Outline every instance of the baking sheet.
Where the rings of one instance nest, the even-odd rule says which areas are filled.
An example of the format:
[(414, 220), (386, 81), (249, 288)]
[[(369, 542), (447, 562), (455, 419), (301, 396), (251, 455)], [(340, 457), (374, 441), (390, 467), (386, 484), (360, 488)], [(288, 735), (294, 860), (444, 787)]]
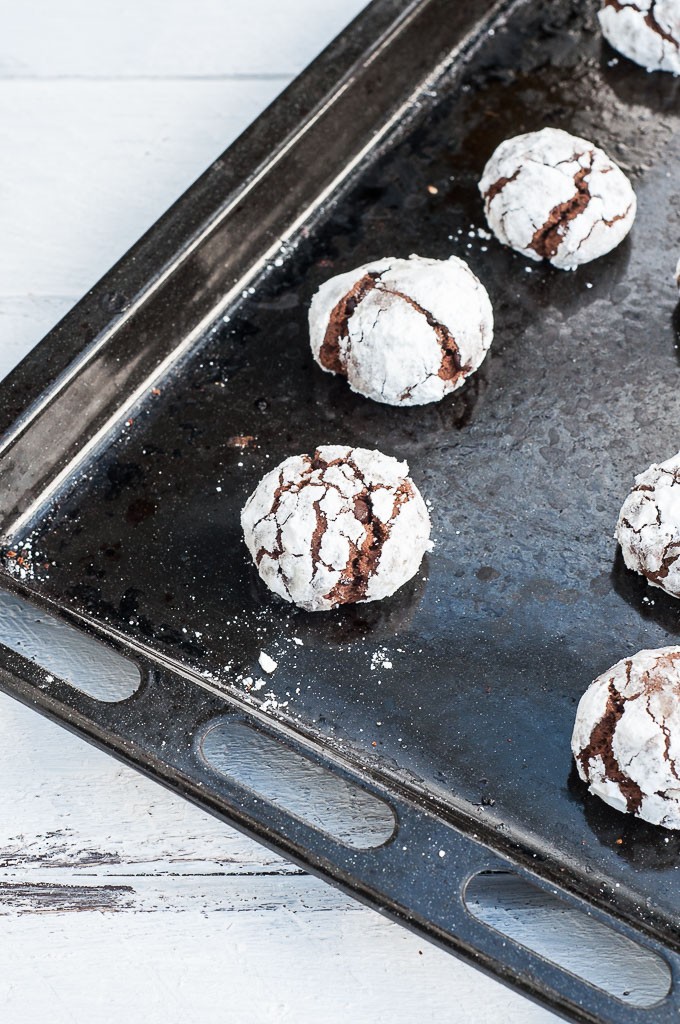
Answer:
[[(617, 813), (589, 796), (573, 771), (568, 743), (577, 701), (592, 677), (639, 648), (675, 643), (680, 627), (678, 604), (625, 571), (612, 536), (618, 510), (635, 473), (678, 449), (678, 332), (673, 271), (680, 239), (677, 170), (680, 154), (680, 84), (669, 75), (649, 75), (613, 54), (596, 32), (595, 3), (552, 2), (517, 5), (473, 50), (421, 94), (374, 158), (361, 162), (346, 185), (269, 262), (265, 270), (109, 434), (92, 461), (64, 480), (56, 500), (12, 542), (12, 552), (28, 552), (23, 568), (6, 551), (5, 570), (23, 576), (35, 592), (114, 630), (248, 702), (382, 781), (484, 833), (499, 850), (680, 951), (679, 837)], [(238, 513), (260, 476), (287, 456), (333, 442), (373, 447), (408, 460), (413, 478), (431, 505), (435, 548), (418, 576), (390, 600), (312, 616), (271, 597), (259, 580), (241, 539)], [(437, 405), (399, 410), (366, 401), (314, 366), (308, 348), (306, 312), (311, 295), (326, 277), (384, 255), (405, 256), (412, 252), (443, 259), (452, 253), (465, 258), (489, 290), (497, 320), (494, 344), (481, 369), (463, 389)], [(614, 252), (572, 274), (528, 262), (488, 238), (476, 183), (486, 160), (501, 139), (546, 125), (564, 128), (602, 146), (631, 176), (638, 195), (638, 217), (630, 238)], [(262, 649), (278, 662), (268, 678), (257, 664)]]

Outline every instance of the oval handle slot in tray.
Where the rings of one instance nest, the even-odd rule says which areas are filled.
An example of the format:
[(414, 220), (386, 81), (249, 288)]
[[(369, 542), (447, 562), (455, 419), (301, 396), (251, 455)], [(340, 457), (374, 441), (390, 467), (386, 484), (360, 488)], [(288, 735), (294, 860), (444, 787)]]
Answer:
[(386, 803), (356, 784), (336, 775), (331, 771), (231, 715), (210, 727), (201, 740), (200, 750), (208, 765), (215, 771), (230, 778), (286, 812), (327, 834), (344, 845), (357, 849), (371, 849), (381, 846), (392, 837), (396, 824), (393, 812)]
[(584, 981), (633, 1006), (645, 1008), (651, 1007), (666, 997), (671, 988), (672, 976), (668, 965), (660, 956), (580, 909), (566, 903), (557, 895), (533, 884), (514, 872), (491, 871), (476, 874), (467, 884), (463, 897), (468, 911), (478, 920)]
[(0, 644), (30, 660), (43, 670), (46, 683), (57, 677), (91, 697), (103, 702), (117, 702), (125, 700), (138, 690), (141, 682), (140, 672), (136, 665), (117, 651), (72, 626), (62, 618), (57, 618), (29, 603), (16, 594), (0, 589)]

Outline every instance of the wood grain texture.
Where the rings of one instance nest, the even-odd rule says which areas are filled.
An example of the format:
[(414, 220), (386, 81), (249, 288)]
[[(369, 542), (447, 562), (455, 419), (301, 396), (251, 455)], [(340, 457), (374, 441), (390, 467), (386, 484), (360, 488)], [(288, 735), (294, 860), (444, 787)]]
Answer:
[(409, 933), (387, 924), (376, 914), (359, 908), (332, 915), (277, 907), (261, 914), (188, 912), (179, 914), (47, 914), (0, 920), (0, 946), (3, 952), (3, 970), (0, 975), (0, 1000), (5, 1020), (25, 1024), (73, 1024), (124, 1021), (164, 1024), (201, 1020), (202, 1024), (348, 1024), (410, 1024), (440, 1020), (453, 1024), (481, 1024), (493, 1021), (505, 1024), (544, 1024), (547, 1015), (496, 984), (481, 983), (477, 974), (431, 946), (421, 944)]
[[(441, 1018), (451, 1022), (542, 1024), (555, 1018), (284, 861), (4, 696), (0, 698), (0, 1008), (7, 1024), (93, 1024), (123, 1020), (170, 1024), (200, 1019), (205, 1024), (280, 1024), (312, 1021), (404, 1024)], [(122, 253), (362, 6), (361, 0), (162, 0), (141, 0), (137, 3), (30, 0), (5, 10), (0, 57), (0, 266), (0, 374), (4, 374)]]

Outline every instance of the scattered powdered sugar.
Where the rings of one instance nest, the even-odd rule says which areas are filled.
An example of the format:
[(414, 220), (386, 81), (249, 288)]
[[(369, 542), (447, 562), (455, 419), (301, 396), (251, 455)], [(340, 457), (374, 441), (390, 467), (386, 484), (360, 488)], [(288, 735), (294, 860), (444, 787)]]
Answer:
[(29, 537), (29, 539), (19, 542), (5, 550), (3, 554), (4, 567), (10, 575), (21, 580), (33, 579), (35, 574), (34, 571), (34, 557), (33, 552), (32, 541)]
[(289, 701), (279, 701), (277, 696), (273, 691), (269, 691), (265, 694), (265, 698), (260, 705), (260, 710), (264, 712), (277, 711), (288, 708)]
[(261, 678), (254, 680), (252, 676), (246, 676), (238, 679), (245, 690), (249, 693), (252, 691), (256, 692), (263, 688), (267, 684), (266, 680)]
[(261, 650), (258, 660), (261, 668), (268, 674), (272, 674), (276, 669), (278, 663), (265, 652)]
[(380, 648), (372, 654), (370, 666), (372, 672), (381, 669), (393, 669), (393, 664), (389, 652), (384, 648)]

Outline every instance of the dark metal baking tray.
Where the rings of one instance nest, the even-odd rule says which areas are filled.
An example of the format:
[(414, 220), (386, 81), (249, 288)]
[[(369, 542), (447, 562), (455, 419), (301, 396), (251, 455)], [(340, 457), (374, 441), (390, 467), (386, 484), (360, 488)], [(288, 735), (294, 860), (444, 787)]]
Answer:
[[(571, 769), (569, 742), (576, 702), (591, 679), (626, 653), (675, 641), (680, 629), (678, 605), (623, 570), (612, 536), (617, 510), (635, 472), (676, 450), (680, 400), (671, 272), (680, 235), (676, 169), (680, 155), (680, 82), (616, 59), (598, 36), (593, 2), (514, 3), (376, 0), (83, 300), (0, 387), (0, 514), (5, 542), (3, 583), (134, 659), (144, 680), (138, 692), (120, 704), (97, 701), (2, 648), (1, 687), (299, 863), (569, 1017), (584, 1021), (671, 1021), (680, 1009), (679, 837), (618, 814), (588, 796)], [(413, 477), (431, 504), (436, 547), (420, 577), (389, 600), (312, 616), (283, 604), (263, 590), (240, 538), (238, 511), (261, 474), (285, 456), (337, 441), (373, 447), (409, 460)], [(436, 405), (401, 411), (367, 402), (316, 368), (307, 349), (306, 306), (322, 279), (372, 258), (463, 255), (491, 291), (497, 335), (486, 363), (460, 393)], [(476, 182), (487, 157), (503, 138), (549, 123), (601, 143), (632, 175), (639, 198), (639, 215), (630, 239), (608, 256), (571, 274), (529, 263), (486, 238)], [(650, 1010), (627, 1006), (475, 921), (462, 901), (466, 881), (479, 870), (515, 870), (662, 953), (674, 976), (669, 996)], [(398, 822), (393, 840), (373, 850), (352, 850), (208, 767), (200, 751), (207, 726), (232, 714), (387, 801)], [(243, 685), (263, 648), (280, 662), (269, 684), (280, 706), (263, 711)]]

